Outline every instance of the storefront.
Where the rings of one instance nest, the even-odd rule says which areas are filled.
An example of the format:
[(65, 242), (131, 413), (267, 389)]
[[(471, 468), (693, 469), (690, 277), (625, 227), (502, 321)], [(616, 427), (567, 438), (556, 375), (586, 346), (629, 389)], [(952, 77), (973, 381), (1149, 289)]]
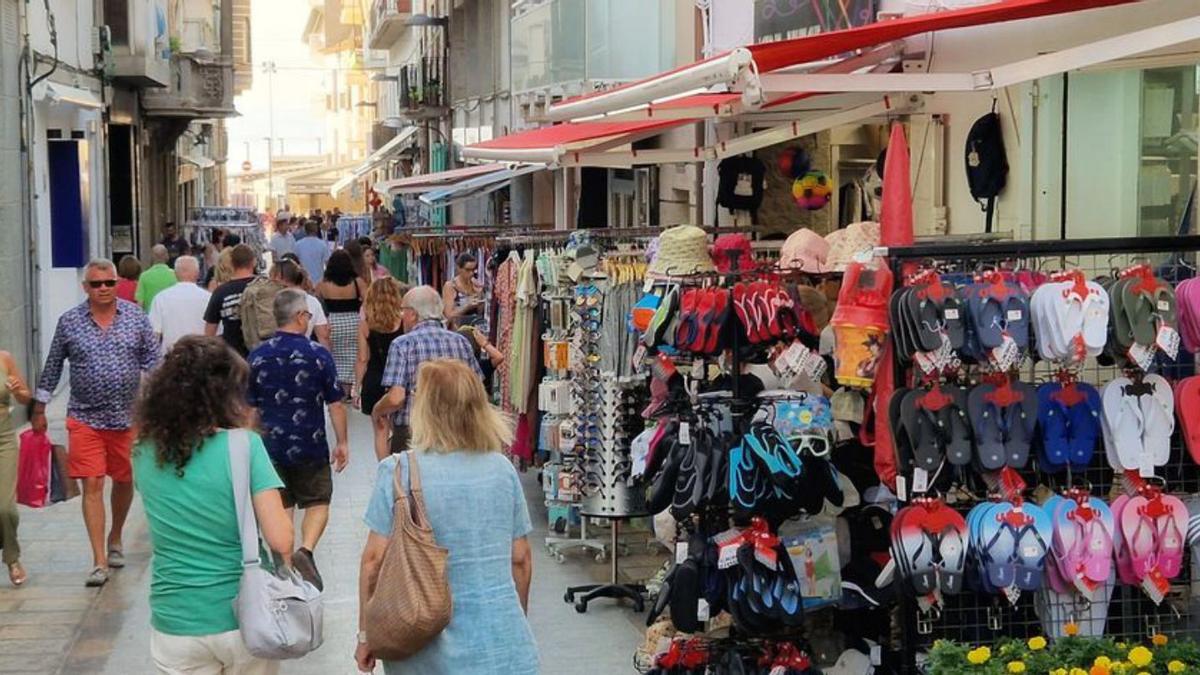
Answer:
[[(560, 561), (578, 547), (613, 562), (611, 584), (568, 589), (564, 599), (582, 612), (601, 598), (621, 598), (648, 615), (648, 637), (634, 664), (653, 673), (828, 672), (838, 673), (1107, 672), (1200, 672), (1200, 576), (1189, 519), (1200, 512), (1200, 444), (1192, 403), (1200, 404), (1193, 354), (1200, 344), (1195, 225), (1198, 19), (1195, 8), (1163, 1), (1008, 0), (887, 20), (828, 33), (737, 49), (649, 79), (551, 105), (546, 118), (561, 123), (468, 146), (464, 158), (492, 162), (443, 182), (406, 179), (385, 189), (433, 205), (554, 171), (557, 231), (533, 227), (413, 231), (400, 244), (423, 252), (406, 263), (424, 283), (441, 283), (455, 254), (470, 251), (487, 271), (489, 332), (507, 359), (490, 380), (501, 404), (518, 422), (513, 459), (540, 465)], [(616, 171), (667, 173), (686, 167), (704, 198), (687, 205), (705, 227), (621, 228), (590, 210)], [(621, 573), (621, 532), (651, 519), (669, 558), (658, 577), (632, 584)]]

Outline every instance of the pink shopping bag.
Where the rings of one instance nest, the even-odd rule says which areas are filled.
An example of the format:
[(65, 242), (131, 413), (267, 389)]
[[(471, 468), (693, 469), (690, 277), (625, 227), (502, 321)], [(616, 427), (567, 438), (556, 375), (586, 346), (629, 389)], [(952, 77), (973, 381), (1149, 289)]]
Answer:
[(27, 430), (20, 435), (19, 445), (17, 497), (18, 503), (35, 508), (44, 507), (48, 501), (48, 490), (50, 478), (52, 445), (46, 433)]

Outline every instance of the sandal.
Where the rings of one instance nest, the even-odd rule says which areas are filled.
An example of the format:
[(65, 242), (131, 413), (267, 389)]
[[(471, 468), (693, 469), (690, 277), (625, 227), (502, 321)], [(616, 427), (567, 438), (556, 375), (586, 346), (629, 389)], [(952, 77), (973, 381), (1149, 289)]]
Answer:
[(14, 562), (9, 564), (8, 563), (9, 578), (13, 586), (18, 587), (23, 585), (27, 579), (27, 573), (20, 562)]

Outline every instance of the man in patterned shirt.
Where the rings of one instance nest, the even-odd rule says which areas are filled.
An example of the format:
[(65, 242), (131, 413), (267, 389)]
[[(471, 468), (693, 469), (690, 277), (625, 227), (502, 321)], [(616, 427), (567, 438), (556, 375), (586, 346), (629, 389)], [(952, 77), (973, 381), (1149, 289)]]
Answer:
[[(109, 568), (123, 568), (122, 529), (132, 501), (133, 493), (130, 453), (134, 439), (132, 411), (142, 374), (155, 366), (159, 355), (158, 341), (147, 317), (136, 304), (116, 298), (117, 271), (110, 260), (94, 260), (85, 267), (83, 287), (88, 299), (60, 316), (39, 382), (31, 422), (34, 430), (46, 430), (45, 408), (60, 381), (65, 361), (70, 361), (70, 396), (66, 423), (69, 449), (68, 472), (71, 478), (83, 478), (82, 511), (93, 554), (93, 568), (86, 581), (86, 586), (102, 586), (108, 580)], [(112, 525), (105, 543), (104, 535), (106, 515), (103, 500), (105, 475), (114, 482), (111, 493)]]
[(390, 448), (393, 454), (407, 450), (409, 436), (408, 419), (417, 370), (423, 361), (448, 358), (458, 359), (470, 365), (482, 380), (482, 371), (469, 340), (464, 336), (443, 327), (444, 307), (441, 295), (431, 286), (420, 286), (410, 290), (404, 297), (401, 309), (401, 318), (405, 333), (391, 342), (381, 384), (389, 389), (373, 408), (372, 416), (378, 418), (394, 414)]
[(284, 485), (281, 494), (286, 509), (297, 507), (305, 511), (301, 529), (302, 544), (293, 557), (293, 563), (301, 574), (321, 589), (322, 583), (312, 554), (327, 524), (332, 491), (331, 457), (326, 434), (324, 408), (328, 406), (337, 441), (332, 457), (333, 469), (341, 473), (348, 461), (347, 420), (342, 391), (337, 382), (335, 364), (328, 350), (307, 337), (312, 317), (305, 292), (295, 289), (283, 289), (276, 294), (273, 306), (278, 332), (253, 350), (249, 356), (250, 369), (248, 402), (257, 409), (266, 448)]

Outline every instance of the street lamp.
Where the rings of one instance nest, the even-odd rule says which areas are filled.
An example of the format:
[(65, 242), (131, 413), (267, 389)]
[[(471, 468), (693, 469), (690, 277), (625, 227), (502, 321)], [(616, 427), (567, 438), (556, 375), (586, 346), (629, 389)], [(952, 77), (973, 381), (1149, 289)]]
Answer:
[[(267, 61), (262, 64), (263, 70), (268, 77), (268, 109), (269, 117), (268, 158), (269, 201), (274, 202), (273, 162), (274, 116), (273, 77), (277, 71), (277, 67), (275, 61)], [(273, 207), (274, 203), (270, 203), (269, 208)]]

